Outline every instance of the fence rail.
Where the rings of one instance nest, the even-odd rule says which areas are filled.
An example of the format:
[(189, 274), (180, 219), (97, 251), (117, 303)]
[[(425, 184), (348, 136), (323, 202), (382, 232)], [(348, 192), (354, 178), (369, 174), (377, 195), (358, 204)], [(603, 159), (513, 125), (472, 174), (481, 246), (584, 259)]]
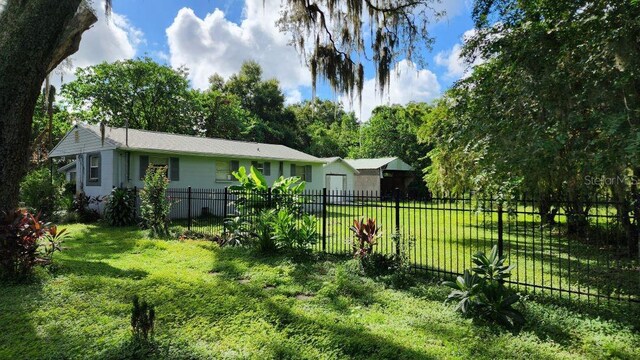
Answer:
[[(534, 293), (542, 291), (561, 296), (577, 296), (594, 302), (625, 301), (635, 304), (640, 303), (640, 263), (638, 229), (638, 215), (629, 216), (636, 231), (634, 237), (625, 232), (616, 202), (609, 199), (597, 199), (582, 207), (584, 211), (579, 218), (566, 210), (572, 203), (557, 202), (551, 216), (541, 213), (535, 200), (524, 198), (505, 203), (493, 199), (474, 196), (434, 196), (423, 199), (406, 199), (398, 191), (391, 197), (368, 192), (330, 192), (325, 189), (321, 191), (307, 191), (301, 196), (305, 212), (315, 214), (319, 219), (318, 224), (319, 240), (313, 250), (336, 254), (351, 253), (349, 227), (354, 219), (375, 218), (383, 230), (375, 251), (389, 255), (395, 250), (391, 236), (397, 232), (409, 246), (411, 266), (416, 270), (422, 270), (445, 277), (461, 274), (467, 268), (471, 268), (471, 256), (479, 251), (488, 252), (495, 244), (511, 265), (516, 265), (509, 283), (518, 290), (527, 290)], [(173, 225), (187, 230), (208, 234), (221, 234), (224, 230), (224, 218), (237, 213), (236, 204), (239, 194), (227, 189), (187, 189), (169, 189), (168, 196), (171, 202), (171, 216)], [(263, 199), (264, 193), (252, 193), (248, 201)]]

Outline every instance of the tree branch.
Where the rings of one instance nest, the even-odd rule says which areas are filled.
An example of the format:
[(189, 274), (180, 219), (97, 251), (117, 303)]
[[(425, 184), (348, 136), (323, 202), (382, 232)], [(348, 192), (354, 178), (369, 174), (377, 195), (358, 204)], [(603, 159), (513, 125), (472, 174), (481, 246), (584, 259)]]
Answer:
[(49, 73), (55, 69), (59, 64), (69, 56), (78, 51), (83, 32), (89, 29), (93, 24), (97, 22), (97, 17), (87, 5), (81, 4), (74, 16), (65, 27), (64, 31), (59, 37), (46, 72)]

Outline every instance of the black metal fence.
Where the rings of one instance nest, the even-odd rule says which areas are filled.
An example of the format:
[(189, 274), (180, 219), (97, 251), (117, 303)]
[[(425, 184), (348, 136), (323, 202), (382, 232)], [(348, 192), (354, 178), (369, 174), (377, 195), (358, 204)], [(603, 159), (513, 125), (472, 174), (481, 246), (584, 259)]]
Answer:
[[(391, 236), (397, 232), (408, 247), (412, 267), (445, 277), (460, 274), (471, 265), (471, 256), (479, 251), (489, 252), (495, 244), (511, 265), (516, 265), (509, 283), (517, 289), (555, 294), (559, 296), (577, 296), (596, 303), (612, 301), (627, 301), (634, 304), (640, 303), (640, 238), (625, 231), (624, 218), (630, 214), (618, 214), (619, 204), (609, 199), (596, 199), (580, 207), (583, 211), (579, 219), (566, 209), (575, 209), (576, 203), (555, 202), (554, 211), (541, 214), (536, 200), (523, 198), (504, 203), (495, 199), (476, 196), (433, 196), (420, 200), (404, 198), (399, 192), (390, 198), (367, 192), (330, 192), (326, 190), (308, 191), (301, 196), (304, 210), (317, 216), (319, 238), (314, 250), (335, 254), (351, 253), (351, 235), (349, 229), (354, 219), (373, 218), (382, 226), (382, 234), (374, 251), (389, 254), (396, 250)], [(169, 189), (168, 195), (172, 203), (171, 214), (173, 225), (187, 230), (209, 234), (221, 234), (224, 230), (224, 218), (237, 213), (236, 207), (239, 194), (226, 189), (187, 189)], [(631, 214), (628, 225), (638, 229), (638, 216)], [(265, 199), (265, 193), (253, 193), (247, 198), (252, 199)]]

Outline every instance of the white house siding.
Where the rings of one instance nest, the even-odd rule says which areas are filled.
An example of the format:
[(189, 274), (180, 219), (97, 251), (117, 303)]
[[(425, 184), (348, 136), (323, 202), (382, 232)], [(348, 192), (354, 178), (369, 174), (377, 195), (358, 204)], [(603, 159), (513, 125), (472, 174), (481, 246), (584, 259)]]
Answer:
[(109, 141), (105, 141), (104, 146), (102, 143), (101, 138), (88, 129), (79, 126), (67, 133), (67, 134), (55, 147), (49, 156), (54, 157), (69, 156), (73, 157), (78, 154), (82, 154), (116, 148)]
[[(115, 162), (106, 165), (113, 169), (113, 180), (108, 183), (109, 187), (105, 187), (103, 182), (99, 188), (95, 187), (90, 190), (93, 194), (100, 191), (107, 195), (114, 186), (135, 187), (140, 188), (144, 187), (140, 172), (140, 156), (158, 156), (179, 158), (179, 180), (170, 181), (169, 189), (184, 189), (191, 187), (193, 191), (191, 206), (192, 216), (199, 216), (205, 206), (212, 215), (222, 216), (224, 211), (222, 193), (210, 194), (204, 193), (196, 195), (196, 189), (215, 189), (222, 190), (226, 187), (237, 184), (237, 181), (224, 181), (216, 180), (216, 161), (228, 161), (235, 160), (239, 161), (239, 166), (249, 169), (253, 160), (249, 159), (219, 158), (189, 155), (171, 154), (157, 154), (145, 152), (130, 152), (129, 179), (127, 177), (127, 151), (120, 149), (109, 153), (115, 153)], [(324, 186), (323, 168), (321, 163), (311, 163), (283, 161), (283, 176), (287, 177), (291, 176), (291, 163), (300, 166), (311, 165), (312, 181), (306, 183), (306, 189), (310, 191), (321, 191)], [(255, 161), (271, 163), (271, 175), (265, 177), (270, 185), (280, 176), (280, 161), (274, 160), (261, 160)], [(171, 217), (175, 218), (186, 215), (186, 204), (173, 205)], [(102, 168), (103, 180), (107, 175), (106, 168)], [(234, 209), (227, 209), (230, 214)], [(173, 199), (176, 203), (182, 200)], [(186, 196), (180, 193), (179, 197)], [(110, 160), (114, 159), (111, 155)]]
[[(115, 185), (114, 181), (117, 165), (114, 161), (114, 150), (102, 150), (104, 151), (91, 152), (76, 156), (77, 166), (76, 188), (85, 192), (87, 196), (95, 197), (99, 196), (102, 197), (110, 194)], [(88, 168), (87, 155), (98, 153), (100, 154), (100, 185), (92, 185), (87, 182), (87, 174)], [(98, 211), (102, 212), (104, 208), (104, 203), (100, 203), (98, 207)]]
[[(354, 169), (352, 168), (342, 160), (336, 160), (324, 165), (323, 169), (325, 181), (325, 186), (328, 190), (330, 203), (340, 203), (345, 201), (346, 199), (345, 195), (354, 191), (355, 185), (355, 176)], [(336, 181), (340, 183), (335, 184)]]

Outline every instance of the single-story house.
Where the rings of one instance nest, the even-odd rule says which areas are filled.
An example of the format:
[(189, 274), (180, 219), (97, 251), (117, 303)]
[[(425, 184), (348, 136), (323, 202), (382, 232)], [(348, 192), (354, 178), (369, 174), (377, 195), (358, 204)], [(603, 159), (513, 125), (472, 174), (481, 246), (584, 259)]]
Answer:
[(325, 179), (325, 186), (327, 189), (329, 195), (329, 199), (331, 203), (343, 202), (343, 196), (353, 192), (355, 188), (355, 178), (356, 174), (359, 174), (359, 171), (353, 167), (343, 159), (339, 157), (332, 157), (328, 158), (322, 158), (325, 163), (323, 167), (323, 172)]
[(408, 186), (414, 178), (414, 169), (409, 165), (397, 157), (390, 157), (388, 158), (360, 159), (345, 159), (344, 161), (359, 172), (355, 176), (354, 189), (358, 192), (367, 192), (371, 194), (377, 194), (383, 197), (392, 195), (397, 187), (403, 193), (407, 193)]
[(79, 124), (72, 128), (50, 153), (49, 157), (70, 159), (75, 161), (76, 191), (83, 191), (89, 196), (104, 196), (109, 194), (114, 187), (143, 188), (143, 179), (149, 167), (167, 167), (167, 174), (170, 181), (169, 188), (180, 188), (221, 189), (237, 183), (231, 173), (242, 167), (248, 168), (253, 165), (262, 172), (269, 182), (273, 183), (279, 176), (297, 176), (306, 182), (306, 190), (322, 190), (324, 186), (323, 166), (324, 161), (311, 155), (281, 145), (219, 139), (131, 129), (106, 127), (102, 141), (100, 126)]

